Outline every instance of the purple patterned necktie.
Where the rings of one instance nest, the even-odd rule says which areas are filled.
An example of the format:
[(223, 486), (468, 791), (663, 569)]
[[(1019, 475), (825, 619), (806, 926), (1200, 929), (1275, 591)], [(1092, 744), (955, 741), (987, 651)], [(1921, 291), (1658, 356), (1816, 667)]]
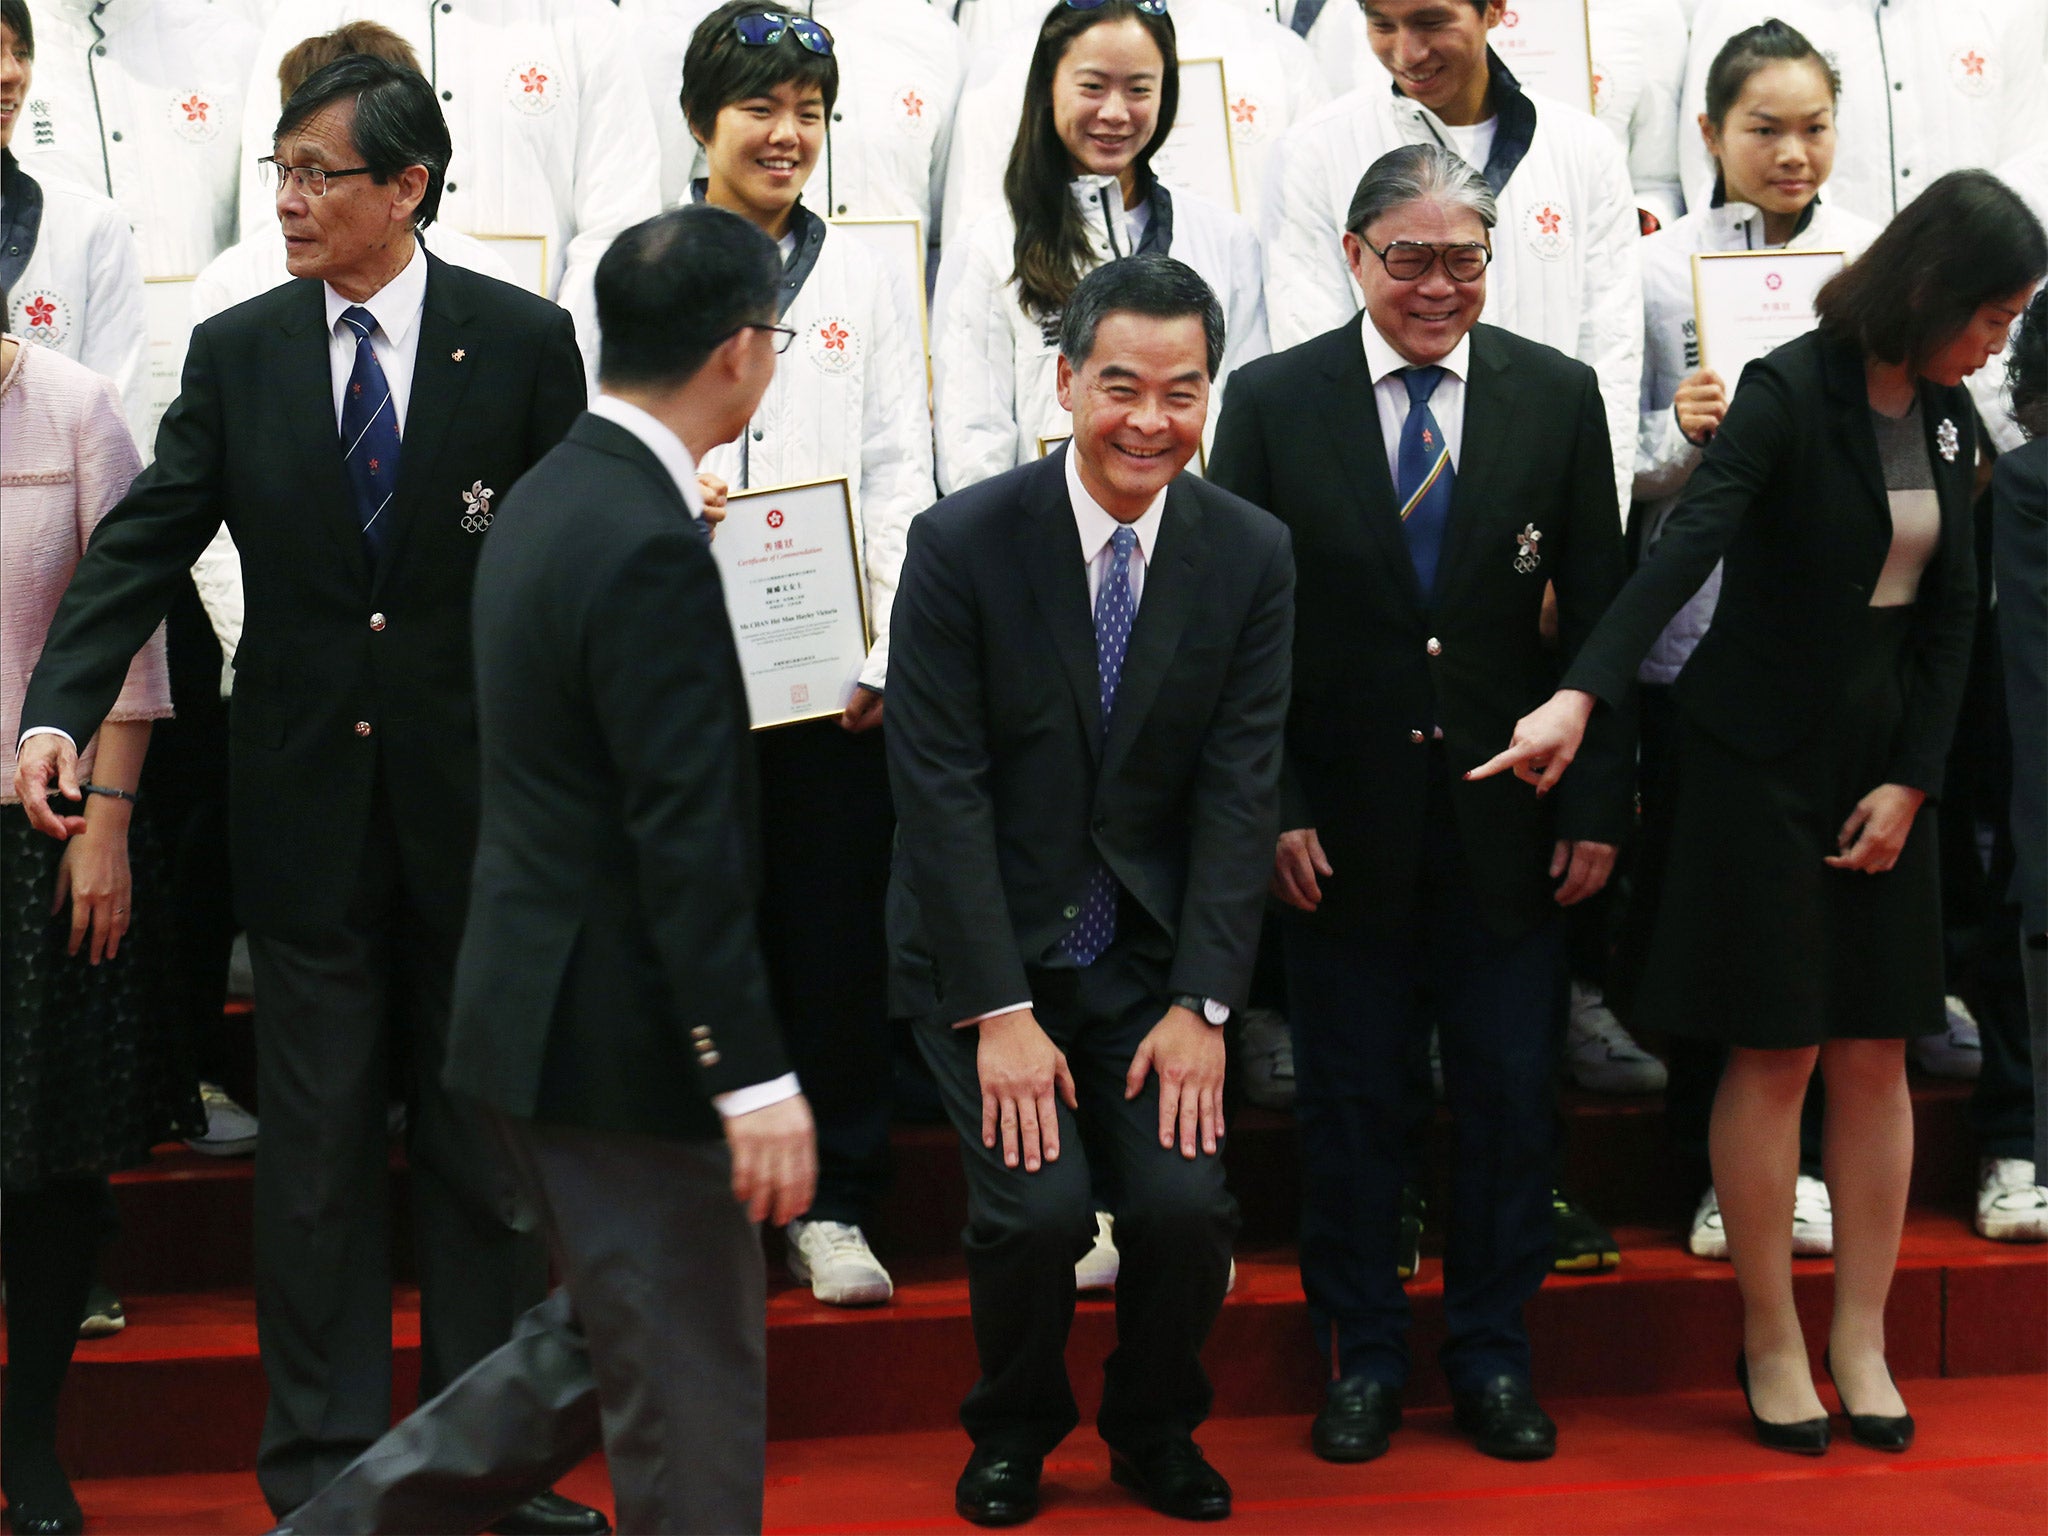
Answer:
[[(1135, 604), (1129, 581), (1130, 558), (1137, 541), (1135, 530), (1121, 524), (1111, 536), (1112, 559), (1096, 600), (1094, 618), (1097, 646), (1102, 730), (1105, 743), (1135, 615)], [(1076, 921), (1061, 940), (1061, 949), (1080, 966), (1090, 965), (1109, 947), (1116, 935), (1118, 885), (1107, 865), (1097, 861)]]

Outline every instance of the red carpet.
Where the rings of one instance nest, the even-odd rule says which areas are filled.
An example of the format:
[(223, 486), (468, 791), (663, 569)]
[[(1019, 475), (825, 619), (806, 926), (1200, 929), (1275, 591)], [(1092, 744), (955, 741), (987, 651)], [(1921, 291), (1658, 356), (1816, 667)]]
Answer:
[[(1388, 1458), (1345, 1469), (1320, 1463), (1305, 1449), (1306, 1421), (1296, 1416), (1214, 1421), (1200, 1437), (1212, 1459), (1235, 1483), (1238, 1507), (1228, 1529), (1240, 1532), (1679, 1532), (2038, 1533), (2048, 1528), (2048, 1376), (1917, 1381), (1907, 1392), (1920, 1424), (1919, 1445), (1905, 1456), (1887, 1456), (1844, 1443), (1812, 1462), (1764, 1451), (1748, 1437), (1739, 1397), (1733, 1392), (1556, 1401), (1563, 1451), (1553, 1462), (1517, 1466), (1491, 1461), (1472, 1453), (1439, 1410), (1413, 1414)], [(955, 1431), (775, 1443), (769, 1454), (768, 1530), (790, 1536), (967, 1530), (951, 1513), (951, 1486), (967, 1447)], [(123, 1533), (260, 1533), (268, 1523), (252, 1479), (243, 1473), (87, 1481), (79, 1490), (95, 1536)], [(1047, 1465), (1045, 1507), (1034, 1527), (1071, 1532), (1189, 1529), (1140, 1508), (1107, 1480), (1105, 1452), (1091, 1432), (1073, 1436)], [(593, 1460), (563, 1484), (564, 1491), (608, 1506), (602, 1464)]]

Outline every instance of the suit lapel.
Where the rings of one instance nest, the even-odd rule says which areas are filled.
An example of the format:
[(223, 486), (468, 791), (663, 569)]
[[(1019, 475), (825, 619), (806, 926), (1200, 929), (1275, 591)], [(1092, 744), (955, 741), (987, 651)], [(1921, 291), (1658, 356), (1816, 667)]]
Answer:
[(1403, 530), (1372, 383), (1358, 326), (1365, 323), (1361, 318), (1351, 326), (1344, 351), (1325, 371), (1332, 387), (1327, 418), (1345, 484), (1351, 488), (1362, 527), (1392, 571), (1396, 584), (1420, 614), (1425, 604)]
[(1103, 750), (1100, 687), (1093, 620), (1089, 610), (1087, 577), (1072, 507), (1066, 493), (1064, 454), (1072, 450), (1070, 445), (1038, 462), (1019, 527), (1020, 561), (1063, 664), (1079, 710), (1091, 752), (1099, 763)]
[(1509, 439), (1514, 406), (1508, 377), (1509, 361), (1484, 328), (1475, 327), (1471, 334), (1469, 377), (1466, 381), (1460, 451), (1437, 582), (1438, 601), (1453, 590), (1475, 538), (1475, 526), (1484, 521), (1490, 508), (1498, 503), (1493, 486), (1500, 454)]
[(1822, 364), (1836, 440), (1844, 446), (1868, 495), (1865, 499), (1866, 520), (1882, 525), (1887, 542), (1890, 536), (1890, 511), (1869, 403), (1868, 386), (1859, 349), (1852, 343), (1821, 341)]
[(1200, 570), (1208, 546), (1197, 496), (1177, 479), (1169, 489), (1152, 560), (1147, 564), (1142, 592), (1113, 709), (1103, 760), (1104, 772), (1112, 771), (1140, 732), (1176, 654), (1198, 596)]
[[(460, 410), (469, 380), (485, 361), (476, 355), (482, 339), (470, 334), (472, 311), (448, 267), (429, 253), (428, 277), (401, 453), (399, 477), (389, 515), (395, 519), (391, 545), (376, 573), (376, 586), (381, 590), (392, 568), (400, 563), (416, 522), (443, 513), (452, 520), (461, 516), (461, 507), (432, 508), (425, 505), (428, 489), (436, 484), (439, 459), (451, 425)], [(510, 487), (495, 487), (500, 495)]]
[(280, 327), (277, 362), (271, 381), (282, 397), (283, 419), (291, 423), (295, 457), (304, 474), (307, 512), (325, 529), (359, 581), (369, 580), (368, 560), (351, 487), (345, 471), (334, 399), (323, 284), (309, 279), (296, 284)]

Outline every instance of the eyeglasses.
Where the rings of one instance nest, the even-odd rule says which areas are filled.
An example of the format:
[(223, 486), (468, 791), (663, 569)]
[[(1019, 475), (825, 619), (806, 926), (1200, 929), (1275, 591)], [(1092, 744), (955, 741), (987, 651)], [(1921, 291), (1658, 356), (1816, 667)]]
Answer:
[(257, 163), (270, 166), (275, 170), (277, 191), (282, 191), (288, 179), (302, 195), (316, 198), (326, 195), (328, 180), (373, 173), (372, 168), (366, 166), (337, 170), (330, 170), (313, 166), (290, 166), (280, 162), (274, 155), (262, 157)]
[(771, 47), (780, 43), (786, 34), (793, 36), (801, 46), (814, 54), (828, 57), (833, 54), (833, 40), (829, 31), (808, 17), (769, 10), (740, 15), (733, 19), (734, 34), (742, 45), (753, 47)]
[[(1162, 16), (1168, 13), (1168, 0), (1133, 0), (1134, 7), (1143, 14), (1154, 16)], [(1106, 4), (1109, 0), (1062, 0), (1067, 7), (1079, 11), (1092, 11)]]
[(751, 322), (736, 326), (720, 339), (720, 343), (744, 331), (759, 330), (771, 333), (773, 349), (778, 356), (785, 353), (799, 334), (798, 330), (778, 324)]
[(1377, 256), (1390, 277), (1399, 281), (1417, 280), (1427, 275), (1440, 260), (1448, 276), (1457, 283), (1475, 282), (1484, 274), (1492, 258), (1490, 246), (1479, 243), (1434, 244), (1408, 241), (1393, 241), (1384, 249), (1374, 247), (1361, 236), (1361, 244)]

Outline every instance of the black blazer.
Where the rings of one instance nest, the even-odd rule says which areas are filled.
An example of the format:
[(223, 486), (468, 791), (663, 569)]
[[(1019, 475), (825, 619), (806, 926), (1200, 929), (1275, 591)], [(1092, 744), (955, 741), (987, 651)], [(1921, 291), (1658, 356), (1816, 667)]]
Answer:
[(2048, 933), (2048, 439), (2038, 439), (1999, 459), (1993, 472), (1993, 552), (1998, 619), (2013, 747), (2011, 817), (2016, 856), (2012, 895), (2020, 904), (2027, 934)]
[(1081, 546), (1067, 489), (1063, 450), (951, 495), (913, 521), (894, 607), (887, 744), (900, 841), (890, 920), (898, 993), (957, 1021), (1031, 998), (1025, 967), (1052, 960), (1100, 859), (1167, 939), (1167, 989), (1245, 1005), (1277, 827), (1280, 742), (1288, 692), (1294, 570), (1286, 530), (1252, 506), (1193, 476), (1170, 486), (1106, 738), (1100, 714), (1096, 645)]
[[(1450, 767), (1461, 774), (1506, 746), (1515, 721), (1552, 693), (1560, 664), (1539, 633), (1545, 586), (1555, 585), (1564, 657), (1576, 651), (1624, 578), (1624, 559), (1604, 410), (1593, 370), (1554, 350), (1485, 324), (1473, 328), (1460, 457), (1434, 602), (1425, 602), (1404, 537), (1358, 319), (1242, 369), (1233, 378), (1209, 462), (1212, 480), (1273, 511), (1293, 532), (1300, 571), (1293, 707), (1288, 718), (1285, 827), (1315, 827), (1335, 870), (1312, 922), (1344, 928), (1405, 922), (1419, 887), (1430, 738), (1440, 726)], [(1557, 837), (1619, 843), (1629, 823), (1633, 736), (1626, 717), (1603, 710), (1592, 725), (1578, 764), (1546, 803), (1510, 777), (1454, 785), (1455, 814), (1482, 914), (1498, 932), (1518, 935), (1556, 911), (1548, 866)], [(1523, 555), (1526, 531), (1534, 530), (1533, 561)]]
[(445, 1081), (514, 1115), (601, 1130), (690, 1138), (721, 1134), (710, 1096), (774, 1078), (786, 1071), (755, 934), (758, 799), (746, 699), (715, 563), (664, 467), (629, 431), (587, 414), (507, 498), (478, 568), (474, 606), (482, 769), (482, 822), (469, 916), (458, 964)]
[[(1562, 683), (1613, 702), (1629, 696), (1641, 660), (1667, 623), (1725, 556), (1725, 566), (1715, 618), (1674, 685), (1674, 697), (1690, 719), (1732, 750), (1761, 761), (1792, 750), (1830, 715), (1891, 543), (1892, 526), (1859, 348), (1813, 331), (1746, 367), (1734, 400), (1649, 559), (1636, 570)], [(1974, 627), (1975, 562), (1972, 505), (1976, 421), (1968, 392), (1922, 382), (1918, 390), (1941, 515), (1940, 546), (1921, 580), (1906, 704), (1887, 779), (1937, 796), (1962, 696)]]
[(561, 437), (584, 403), (583, 367), (567, 312), (521, 290), (430, 256), (423, 313), (387, 556), (373, 572), (357, 524), (333, 403), (322, 283), (292, 281), (203, 322), (192, 335), (180, 392), (159, 429), (156, 458), (97, 529), (60, 607), (25, 699), (24, 724), (60, 726), (82, 745), (98, 728), (137, 649), (161, 620), (189, 568), (224, 521), (240, 551), (247, 605), (231, 711), (231, 840), (237, 908), (243, 925), (270, 934), (302, 933), (340, 919), (352, 887), (381, 767), (411, 890), (434, 920), (459, 925), (476, 827), (476, 756), (469, 631), (469, 588), (491, 505)]

